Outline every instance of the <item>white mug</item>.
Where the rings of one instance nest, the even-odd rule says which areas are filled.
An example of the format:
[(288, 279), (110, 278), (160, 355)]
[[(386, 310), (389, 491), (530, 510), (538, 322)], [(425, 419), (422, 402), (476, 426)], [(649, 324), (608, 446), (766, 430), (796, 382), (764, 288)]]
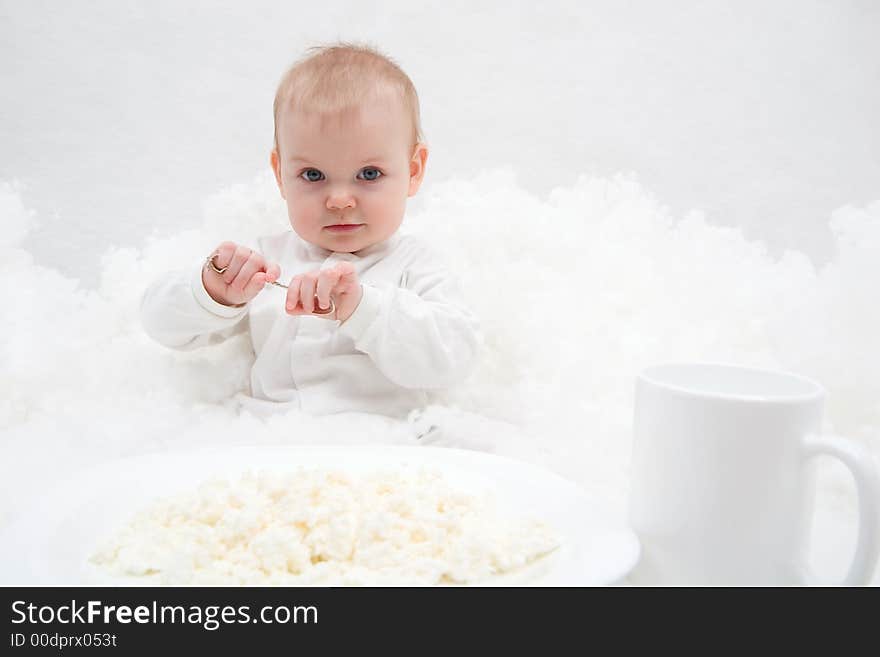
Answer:
[(637, 377), (629, 510), (630, 521), (641, 541), (642, 555), (629, 580), (637, 585), (779, 585), (818, 584), (807, 568), (808, 543), (815, 488), (814, 455), (830, 455), (842, 461), (852, 472), (858, 493), (859, 525), (856, 552), (842, 585), (861, 585), (869, 583), (880, 547), (878, 508), (880, 477), (871, 455), (852, 441), (819, 436), (825, 392), (819, 384), (804, 377), (786, 373), (715, 363), (664, 364), (646, 369)]

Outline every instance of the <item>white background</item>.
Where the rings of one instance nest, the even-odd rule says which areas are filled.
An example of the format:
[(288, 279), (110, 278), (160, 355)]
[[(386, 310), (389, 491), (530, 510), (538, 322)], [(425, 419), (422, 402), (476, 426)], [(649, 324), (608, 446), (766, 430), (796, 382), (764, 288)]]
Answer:
[[(491, 363), (471, 386), (474, 407), (505, 419), (532, 418), (558, 472), (623, 499), (632, 407), (632, 376), (657, 359), (728, 359), (795, 370), (821, 381), (829, 390), (827, 414), (839, 432), (876, 445), (880, 427), (877, 293), (880, 204), (837, 214), (845, 239), (834, 241), (827, 223), (834, 209), (880, 199), (880, 3), (869, 0), (493, 2), (184, 2), (0, 0), (0, 181), (21, 181), (20, 199), (37, 213), (37, 224), (23, 245), (42, 263), (93, 286), (104, 268), (103, 295), (78, 294), (70, 281), (30, 264), (17, 247), (1, 252), (7, 321), (1, 323), (0, 430), (0, 518), (44, 483), (100, 459), (247, 437), (256, 444), (311, 439), (309, 431), (279, 430), (200, 409), (238, 386), (246, 369), (227, 348), (187, 358), (163, 352), (136, 329), (137, 289), (167, 256), (157, 250), (139, 266), (126, 252), (103, 267), (99, 259), (112, 245), (141, 247), (152, 231), (168, 237), (163, 252), (188, 228), (202, 224), (202, 204), (219, 191), (268, 171), (274, 89), (285, 68), (309, 46), (340, 39), (369, 41), (397, 60), (417, 84), (430, 151), (426, 184), (411, 210), (440, 182), (505, 167), (517, 173), (519, 189), (502, 177), (482, 176), (479, 189), (454, 184), (443, 187), (429, 218), (451, 221), (429, 227), (447, 243), (457, 239), (469, 274), (499, 294), (472, 289), (494, 344)], [(617, 200), (607, 205), (583, 188), (544, 203), (553, 187), (571, 187), (580, 174), (608, 175), (631, 170), (677, 216), (701, 208), (711, 223), (741, 226), (749, 238), (767, 240), (774, 255), (797, 248), (821, 265), (837, 254), (833, 265), (816, 272), (796, 256), (770, 263), (735, 236), (691, 222), (684, 230), (666, 230), (638, 188), (596, 185)], [(842, 569), (855, 541), (856, 513), (851, 478), (839, 468), (819, 491), (818, 561)], [(0, 245), (18, 247), (16, 231), (29, 222), (3, 186)], [(574, 283), (586, 299), (568, 314), (536, 312), (571, 299)], [(556, 267), (560, 246), (591, 256)], [(532, 251), (534, 260), (504, 261), (508, 254)], [(246, 193), (221, 196), (249, 207)]]
[(91, 285), (97, 280), (98, 257), (110, 245), (139, 245), (154, 228), (164, 235), (200, 223), (201, 201), (224, 186), (249, 181), (268, 166), (274, 89), (284, 69), (309, 46), (336, 39), (367, 40), (391, 56), (411, 75), (420, 94), (424, 126), (431, 149), (426, 185), (455, 176), (469, 177), (481, 169), (511, 165), (522, 188), (544, 197), (556, 185), (570, 185), (580, 173), (606, 174), (630, 170), (678, 216), (689, 208), (703, 209), (712, 223), (742, 226), (749, 237), (766, 240), (774, 254), (787, 247), (805, 251), (818, 265), (833, 256), (827, 222), (833, 208), (880, 199), (880, 4), (869, 0), (669, 1), (417, 2), (164, 1), (160, 2), (1, 0), (0, 5), (0, 179), (24, 182), (23, 201), (37, 212), (39, 224), (24, 244), (36, 257)]

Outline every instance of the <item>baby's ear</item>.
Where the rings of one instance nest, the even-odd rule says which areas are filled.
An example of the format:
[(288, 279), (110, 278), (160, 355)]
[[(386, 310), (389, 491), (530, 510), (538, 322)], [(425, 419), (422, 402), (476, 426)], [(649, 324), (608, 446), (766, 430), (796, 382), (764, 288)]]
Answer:
[(270, 156), (270, 164), (274, 172), (281, 196), (286, 200), (281, 174), (281, 166), (280, 159), (277, 148), (272, 149)]
[(413, 156), (410, 162), (410, 181), (409, 185), (408, 196), (414, 196), (417, 192), (424, 178), (428, 153), (428, 148), (426, 144), (419, 142), (416, 146)]

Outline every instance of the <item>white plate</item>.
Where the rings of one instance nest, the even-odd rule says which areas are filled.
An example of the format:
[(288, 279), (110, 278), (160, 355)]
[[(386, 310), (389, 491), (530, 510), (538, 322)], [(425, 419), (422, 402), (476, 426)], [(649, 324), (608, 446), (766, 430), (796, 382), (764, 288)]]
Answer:
[(558, 530), (563, 539), (561, 547), (524, 570), (479, 583), (483, 585), (542, 585), (555, 586), (612, 584), (622, 579), (637, 562), (640, 546), (633, 531), (607, 511), (607, 505), (575, 484), (547, 470), (528, 463), (476, 451), (436, 447), (380, 446), (356, 446), (222, 447), (148, 455), (104, 464), (84, 471), (57, 485), (3, 532), (0, 542), (0, 583), (30, 585), (129, 585), (143, 583), (143, 579), (110, 577), (87, 560), (99, 540), (127, 522), (134, 510), (147, 506), (158, 497), (194, 489), (201, 481), (215, 476), (236, 478), (246, 471), (293, 471), (299, 467), (343, 470), (353, 474), (424, 467), (441, 472), (451, 486), (468, 493), (491, 492), (498, 502), (498, 512), (521, 518), (542, 520)]

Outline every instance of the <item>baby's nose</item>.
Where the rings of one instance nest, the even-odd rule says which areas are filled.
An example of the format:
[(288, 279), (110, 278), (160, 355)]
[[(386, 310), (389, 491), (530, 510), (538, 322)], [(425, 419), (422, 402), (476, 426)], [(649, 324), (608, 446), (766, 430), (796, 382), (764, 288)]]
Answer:
[(331, 194), (327, 200), (327, 209), (335, 209), (354, 208), (356, 204), (354, 196), (346, 192), (343, 191)]

